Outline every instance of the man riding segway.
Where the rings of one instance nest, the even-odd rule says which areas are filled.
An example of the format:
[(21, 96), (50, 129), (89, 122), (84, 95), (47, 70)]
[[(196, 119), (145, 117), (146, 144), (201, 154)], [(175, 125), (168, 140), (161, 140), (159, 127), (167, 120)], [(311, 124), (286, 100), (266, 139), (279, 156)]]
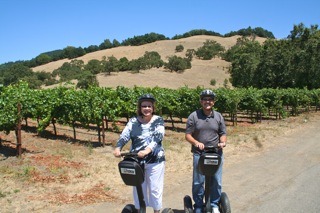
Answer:
[[(222, 190), (222, 179), (223, 155), (223, 148), (226, 147), (227, 137), (226, 127), (223, 116), (218, 112), (212, 109), (215, 102), (216, 94), (212, 91), (207, 89), (200, 92), (200, 100), (201, 108), (193, 112), (188, 116), (188, 120), (186, 126), (185, 139), (192, 145), (191, 150), (193, 154), (193, 171), (192, 192), (192, 196), (195, 203), (194, 208), (194, 213), (202, 213), (205, 207), (207, 212), (219, 213), (219, 207)], [(201, 155), (207, 146), (210, 146), (218, 148), (217, 153), (221, 158), (217, 170), (213, 176), (210, 176), (210, 195), (210, 205), (212, 209), (209, 211), (203, 201), (205, 193), (204, 185), (205, 183), (205, 175), (200, 173), (198, 166)]]

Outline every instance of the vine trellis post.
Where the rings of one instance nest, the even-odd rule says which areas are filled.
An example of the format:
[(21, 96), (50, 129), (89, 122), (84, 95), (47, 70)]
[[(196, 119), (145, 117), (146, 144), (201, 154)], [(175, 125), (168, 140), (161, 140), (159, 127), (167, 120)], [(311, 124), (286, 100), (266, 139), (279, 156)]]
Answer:
[(22, 151), (21, 133), (21, 105), (20, 101), (19, 100), (17, 107), (18, 111), (18, 121), (16, 129), (17, 145), (17, 157), (21, 157)]

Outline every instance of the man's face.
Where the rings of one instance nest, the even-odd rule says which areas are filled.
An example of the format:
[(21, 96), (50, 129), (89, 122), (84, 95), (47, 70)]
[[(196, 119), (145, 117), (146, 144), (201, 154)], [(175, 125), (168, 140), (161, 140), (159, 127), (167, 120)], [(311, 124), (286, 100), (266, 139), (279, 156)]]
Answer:
[(213, 108), (214, 103), (214, 99), (211, 97), (203, 97), (200, 102), (201, 102), (202, 108), (205, 110), (211, 110), (212, 106)]

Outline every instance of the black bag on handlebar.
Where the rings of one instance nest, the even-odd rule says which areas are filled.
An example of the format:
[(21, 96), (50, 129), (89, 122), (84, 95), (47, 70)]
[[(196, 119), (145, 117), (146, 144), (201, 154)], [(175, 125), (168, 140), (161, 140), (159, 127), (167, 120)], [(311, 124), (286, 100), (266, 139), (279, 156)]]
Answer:
[(141, 165), (138, 161), (137, 159), (131, 158), (125, 158), (125, 159), (119, 162), (118, 166), (121, 177), (126, 185), (135, 186), (142, 184), (144, 181), (144, 165)]
[(214, 176), (219, 167), (221, 163), (221, 157), (219, 154), (215, 153), (203, 153), (200, 157), (199, 159), (198, 166), (199, 173), (206, 176)]

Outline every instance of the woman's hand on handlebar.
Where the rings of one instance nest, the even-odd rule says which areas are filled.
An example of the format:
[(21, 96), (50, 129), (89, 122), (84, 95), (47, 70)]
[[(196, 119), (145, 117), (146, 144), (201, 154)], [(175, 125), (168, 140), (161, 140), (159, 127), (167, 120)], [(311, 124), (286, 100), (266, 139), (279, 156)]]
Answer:
[(147, 154), (145, 150), (142, 150), (137, 153), (138, 158), (144, 158)]
[(142, 150), (137, 153), (138, 157), (139, 158), (143, 158), (147, 156), (148, 154), (152, 152), (153, 151), (149, 148), (144, 149), (146, 150)]
[(151, 151), (151, 150), (147, 148), (147, 149), (139, 151), (138, 153), (130, 153), (132, 152), (125, 153), (121, 153), (121, 149), (119, 148), (115, 148), (113, 152), (113, 154), (115, 157), (128, 156), (134, 156), (139, 158), (143, 158), (148, 155)]
[(115, 148), (113, 152), (113, 155), (116, 157), (120, 157), (121, 156), (121, 152), (120, 148)]

